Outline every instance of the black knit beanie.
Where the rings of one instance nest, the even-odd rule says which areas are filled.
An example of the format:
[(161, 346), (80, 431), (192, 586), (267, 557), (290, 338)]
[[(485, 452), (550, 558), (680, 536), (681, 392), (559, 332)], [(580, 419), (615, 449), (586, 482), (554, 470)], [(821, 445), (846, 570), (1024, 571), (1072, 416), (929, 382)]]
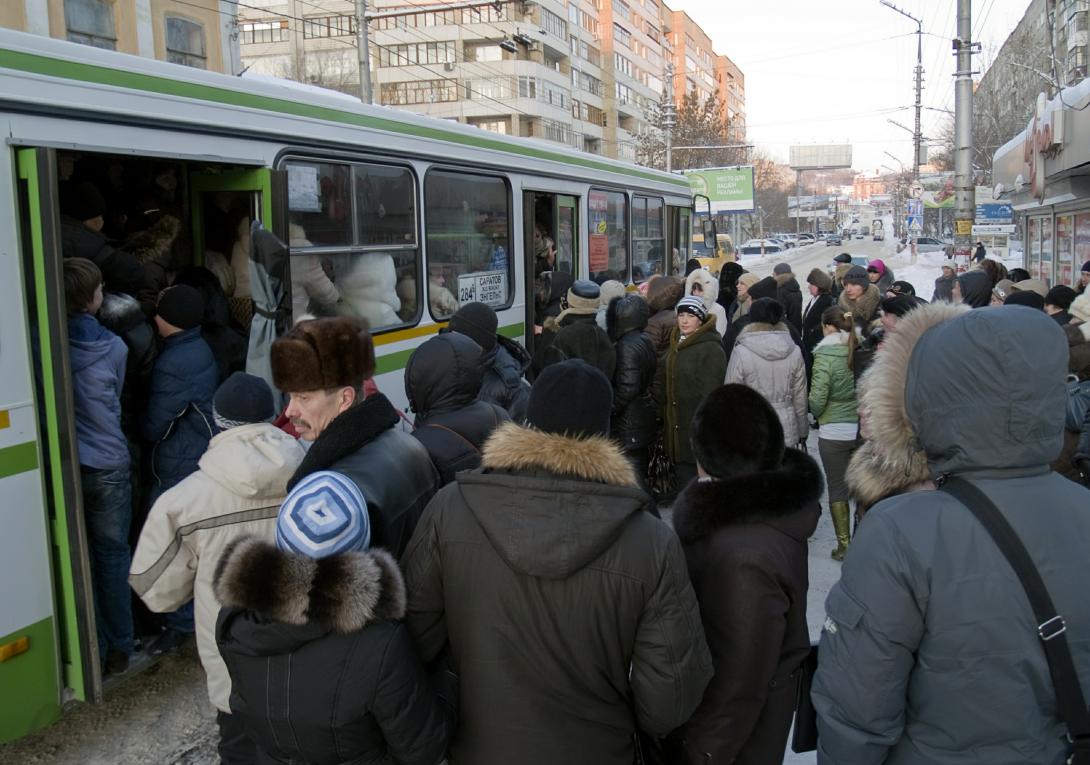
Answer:
[(452, 316), (449, 322), (449, 330), (468, 336), (473, 340), (486, 352), (495, 347), (498, 324), (498, 320), (494, 310), (490, 307), (480, 302), (472, 302), (464, 305)]
[(183, 330), (187, 330), (199, 326), (202, 320), (204, 309), (204, 301), (199, 291), (195, 288), (188, 285), (175, 285), (166, 289), (159, 298), (156, 311), (162, 319), (173, 326)]
[(598, 369), (579, 359), (571, 359), (546, 366), (532, 386), (527, 415), (529, 424), (539, 430), (550, 433), (558, 433), (574, 436), (608, 435), (613, 395), (610, 380)]

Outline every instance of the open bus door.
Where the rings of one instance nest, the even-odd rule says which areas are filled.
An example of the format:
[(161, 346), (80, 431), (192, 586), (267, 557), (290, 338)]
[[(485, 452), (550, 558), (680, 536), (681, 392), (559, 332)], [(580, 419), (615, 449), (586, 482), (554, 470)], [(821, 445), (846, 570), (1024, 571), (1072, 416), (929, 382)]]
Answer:
[(523, 211), (526, 311), (525, 347), (532, 353), (534, 349), (534, 326), (536, 322), (536, 298), (535, 283), (539, 266), (537, 255), (540, 247), (537, 236), (541, 233), (553, 240), (556, 254), (552, 269), (570, 273), (573, 278), (578, 278), (579, 256), (579, 198), (573, 195), (535, 191), (523, 191)]
[[(23, 368), (27, 392), (22, 439), (35, 434), (35, 442), (0, 450), (0, 475), (6, 515), (14, 511), (0, 542), (0, 573), (8, 583), (0, 603), (0, 742), (16, 738), (56, 721), (66, 700), (99, 701), (102, 691), (86, 533), (80, 491), (80, 475), (69, 381), (71, 374), (67, 343), (67, 317), (62, 274), (56, 152), (52, 149), (19, 149), (16, 154), (23, 299), (26, 307), (25, 326), (29, 347), (22, 359), (0, 359), (7, 369), (6, 380), (14, 380)], [(10, 448), (17, 448), (26, 470), (16, 473)]]

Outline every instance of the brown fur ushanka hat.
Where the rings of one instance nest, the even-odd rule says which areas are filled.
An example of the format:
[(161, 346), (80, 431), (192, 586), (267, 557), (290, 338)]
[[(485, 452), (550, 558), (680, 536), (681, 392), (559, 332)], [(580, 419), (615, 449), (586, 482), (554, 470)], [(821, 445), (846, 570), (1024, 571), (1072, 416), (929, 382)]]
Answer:
[(375, 358), (373, 342), (369, 332), (360, 321), (347, 317), (331, 317), (303, 321), (273, 343), (271, 349), (271, 363), (274, 383), (278, 389), (287, 393), (314, 390), (326, 390), (345, 387), (359, 387), (364, 380), (373, 376), (375, 369)]

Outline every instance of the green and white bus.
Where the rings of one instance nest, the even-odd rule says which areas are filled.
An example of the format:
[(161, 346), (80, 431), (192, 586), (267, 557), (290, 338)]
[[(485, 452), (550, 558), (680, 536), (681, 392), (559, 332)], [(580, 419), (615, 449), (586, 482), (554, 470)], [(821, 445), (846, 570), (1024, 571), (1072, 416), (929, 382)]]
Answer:
[[(225, 237), (216, 210), (244, 210), (230, 259), (258, 257), (257, 234), (283, 242), (281, 263), (242, 268), (236, 294), (252, 300), (247, 369), (263, 373), (271, 341), (305, 313), (358, 313), (368, 319), (376, 341), (379, 388), (404, 406), (402, 371), (412, 350), (440, 329), (461, 301), (480, 300), (496, 308), (501, 334), (533, 346), (535, 234), (556, 240), (556, 268), (580, 278), (616, 278), (630, 284), (685, 263), (690, 253), (692, 206), (688, 184), (683, 178), (537, 141), (497, 135), (467, 126), (359, 103), (343, 95), (273, 80), (231, 77), (0, 29), (0, 113), (5, 141), (0, 156), (0, 492), (0, 743), (56, 721), (68, 703), (101, 700), (104, 689), (99, 662), (74, 425), (62, 278), (61, 190), (69, 178), (91, 173), (109, 202), (117, 179), (146, 178), (167, 196), (184, 232), (172, 248), (172, 266), (207, 265)], [(343, 291), (337, 306), (314, 306), (301, 274), (318, 267)]]

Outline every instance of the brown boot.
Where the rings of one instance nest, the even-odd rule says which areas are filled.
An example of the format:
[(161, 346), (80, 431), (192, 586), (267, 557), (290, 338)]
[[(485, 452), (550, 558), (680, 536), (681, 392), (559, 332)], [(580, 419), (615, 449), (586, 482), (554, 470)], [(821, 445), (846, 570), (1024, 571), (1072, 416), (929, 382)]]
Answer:
[(842, 561), (847, 551), (850, 539), (851, 529), (851, 511), (849, 503), (844, 501), (830, 503), (830, 513), (833, 523), (837, 541), (837, 547), (830, 553), (833, 560)]

